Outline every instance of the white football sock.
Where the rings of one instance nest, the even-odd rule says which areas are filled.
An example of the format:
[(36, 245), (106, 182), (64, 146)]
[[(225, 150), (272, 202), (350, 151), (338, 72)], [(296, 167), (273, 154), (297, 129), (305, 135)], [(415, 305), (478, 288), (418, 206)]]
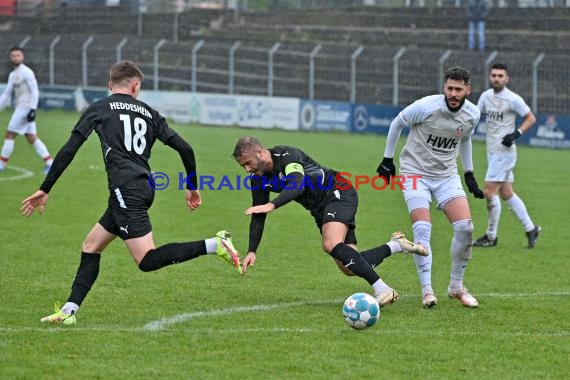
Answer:
[(464, 219), (456, 222), (452, 224), (454, 232), (451, 244), (451, 261), (452, 265), (451, 272), (450, 288), (455, 289), (461, 288), (466, 268), (471, 257), (472, 249), (472, 238), (474, 227), (471, 219)]
[(387, 284), (382, 281), (382, 279), (378, 279), (372, 286), (374, 290), (376, 295), (381, 294), (379, 293), (392, 289)]
[(217, 252), (217, 239), (215, 238), (211, 238), (209, 239), (205, 239), (206, 250), (208, 254)]
[(0, 164), (3, 164), (8, 161), (12, 154), (14, 149), (15, 141), (14, 139), (5, 139), (1, 150), (0, 155), (2, 159), (3, 162)]
[(52, 161), (53, 162), (47, 148), (43, 142), (38, 138), (37, 138), (35, 142), (34, 141), (33, 146), (38, 155), (45, 161), (47, 165), (51, 165)]
[(402, 248), (401, 247), (397, 242), (393, 241), (390, 241), (386, 243), (389, 247), (391, 251), (392, 254), (402, 252)]
[(80, 306), (72, 302), (66, 302), (64, 306), (62, 307), (61, 311), (66, 314), (76, 314)]
[(487, 199), (488, 221), (488, 227), (486, 233), (488, 237), (492, 240), (496, 239), (498, 231), (498, 227), (500, 218), (501, 210), (501, 204), (499, 196), (496, 193), (491, 199)]
[(432, 253), (430, 244), (432, 224), (426, 221), (417, 221), (412, 226), (413, 230), (414, 242), (420, 244), (425, 247), (429, 254), (427, 257), (417, 255), (413, 255), (420, 283), (422, 287), (422, 292), (431, 290), (431, 283)]
[(524, 203), (521, 198), (520, 198), (513, 192), (513, 196), (506, 201), (506, 202), (511, 210), (516, 216), (519, 220), (523, 226), (526, 232), (532, 231), (535, 227), (535, 226), (530, 217), (528, 213)]
[(422, 286), (422, 296), (429, 293), (430, 294), (434, 294), (434, 292), (431, 284), (427, 284)]

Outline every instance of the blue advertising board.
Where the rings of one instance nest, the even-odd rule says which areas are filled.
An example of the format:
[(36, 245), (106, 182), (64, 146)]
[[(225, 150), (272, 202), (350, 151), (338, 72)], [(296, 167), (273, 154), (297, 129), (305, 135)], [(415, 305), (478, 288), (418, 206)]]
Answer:
[(402, 109), (401, 107), (391, 106), (386, 106), (363, 104), (354, 104), (351, 117), (351, 131), (354, 133), (370, 133), (387, 134), (392, 121)]
[(350, 132), (351, 128), (352, 105), (349, 103), (330, 101), (323, 101), (301, 100), (299, 116), (299, 125), (301, 130), (314, 130), (329, 131), (333, 130)]
[[(536, 122), (533, 127), (521, 136), (517, 141), (517, 145), (526, 145), (558, 149), (570, 149), (570, 116), (562, 116), (537, 113), (536, 118)], [(478, 126), (474, 135), (474, 139), (479, 140), (485, 140), (486, 134), (486, 123), (483, 118)], [(517, 118), (515, 126), (519, 126), (522, 122), (522, 118)]]
[[(517, 140), (517, 144), (559, 149), (570, 149), (570, 116), (551, 115), (538, 113), (536, 116), (536, 121), (535, 125)], [(391, 122), (403, 108), (392, 106), (386, 106), (363, 104), (354, 104), (351, 117), (351, 132), (356, 133), (368, 133), (387, 134)], [(485, 141), (486, 136), (486, 122), (483, 118), (476, 129), (473, 139)], [(515, 125), (519, 126), (522, 122), (522, 118), (518, 118)], [(407, 134), (410, 131), (407, 128), (403, 130), (403, 134)]]
[(81, 113), (90, 104), (102, 98), (106, 97), (109, 93), (106, 89), (74, 87), (68, 86), (40, 86), (40, 91), (39, 108), (44, 109), (56, 109), (75, 110)]

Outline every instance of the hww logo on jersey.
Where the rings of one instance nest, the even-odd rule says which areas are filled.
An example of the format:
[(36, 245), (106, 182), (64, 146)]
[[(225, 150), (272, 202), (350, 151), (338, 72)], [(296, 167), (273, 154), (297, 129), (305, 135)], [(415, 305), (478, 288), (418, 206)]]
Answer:
[(426, 143), (431, 145), (435, 148), (451, 149), (455, 149), (460, 139), (450, 138), (438, 136), (435, 136), (431, 134), (427, 137)]

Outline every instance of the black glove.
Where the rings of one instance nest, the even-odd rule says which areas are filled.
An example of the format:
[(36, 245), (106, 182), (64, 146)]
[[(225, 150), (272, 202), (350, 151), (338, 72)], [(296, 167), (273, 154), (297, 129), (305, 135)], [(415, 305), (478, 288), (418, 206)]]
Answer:
[(386, 183), (389, 184), (390, 182), (390, 177), (396, 174), (396, 170), (393, 162), (393, 158), (384, 157), (380, 164), (379, 165), (376, 170), (379, 176), (386, 178)]
[(502, 140), (502, 144), (507, 147), (511, 147), (517, 138), (518, 139), (521, 135), (521, 134), (518, 129), (513, 132), (513, 133), (505, 135)]
[(485, 197), (483, 192), (479, 187), (475, 178), (473, 172), (469, 171), (464, 173), (464, 176), (465, 182), (469, 190), (469, 192), (473, 194), (475, 198), (482, 199), (486, 198)]
[(31, 109), (28, 113), (26, 117), (26, 120), (29, 122), (31, 122), (35, 121), (36, 115), (36, 111), (35, 109)]

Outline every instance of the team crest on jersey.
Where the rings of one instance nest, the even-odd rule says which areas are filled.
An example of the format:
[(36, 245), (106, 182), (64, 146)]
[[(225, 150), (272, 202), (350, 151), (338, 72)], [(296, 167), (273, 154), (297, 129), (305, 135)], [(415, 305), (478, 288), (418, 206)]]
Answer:
[(464, 130), (464, 129), (463, 125), (459, 125), (456, 129), (456, 133), (455, 133), (457, 137), (461, 136)]

